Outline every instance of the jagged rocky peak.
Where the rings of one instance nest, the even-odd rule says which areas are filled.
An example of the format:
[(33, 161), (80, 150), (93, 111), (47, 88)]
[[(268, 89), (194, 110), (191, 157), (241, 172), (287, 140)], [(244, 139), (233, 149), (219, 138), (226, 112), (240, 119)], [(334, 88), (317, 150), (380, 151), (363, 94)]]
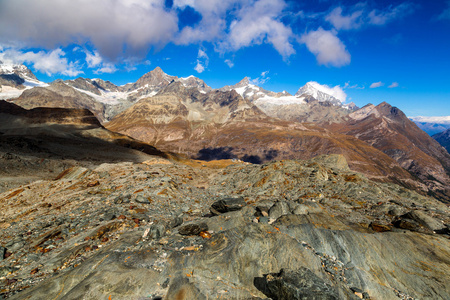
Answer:
[(234, 86), (236, 87), (242, 87), (250, 85), (250, 82), (249, 77), (245, 76), (247, 77), (245, 77), (239, 82)]
[(31, 70), (23, 64), (19, 64), (7, 63), (0, 60), (0, 74), (6, 74), (4, 75), (15, 74), (24, 79), (29, 79), (37, 81), (38, 80)]
[(97, 78), (92, 80), (93, 84), (100, 89), (107, 91), (115, 92), (120, 91), (120, 88), (114, 84), (109, 81), (105, 81)]
[(213, 89), (211, 87), (207, 85), (204, 81), (192, 75), (187, 77), (182, 77), (177, 80), (182, 83), (185, 87), (190, 88), (195, 88), (199, 89), (200, 92), (205, 93), (209, 92)]
[(156, 67), (155, 69), (143, 75), (136, 83), (138, 85), (142, 87), (147, 85), (150, 86), (164, 86), (168, 84), (173, 80), (178, 78), (175, 76), (171, 76), (165, 73), (164, 72), (160, 67)]
[(332, 89), (313, 81), (307, 83), (302, 87), (298, 90), (295, 96), (309, 95), (313, 97), (320, 102), (324, 102), (326, 101), (330, 102), (335, 105), (342, 105), (342, 99), (338, 99), (337, 95), (335, 95), (335, 91)]
[(377, 106), (377, 110), (383, 115), (387, 117), (392, 120), (406, 121), (406, 120), (410, 121), (402, 111), (398, 108), (393, 106), (386, 102), (382, 102)]

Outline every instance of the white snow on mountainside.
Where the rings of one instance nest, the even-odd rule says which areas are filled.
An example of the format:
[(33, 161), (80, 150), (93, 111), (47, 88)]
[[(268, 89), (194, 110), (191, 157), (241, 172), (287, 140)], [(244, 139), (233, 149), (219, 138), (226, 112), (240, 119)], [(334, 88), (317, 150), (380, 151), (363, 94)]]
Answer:
[(295, 95), (300, 96), (305, 94), (313, 97), (320, 102), (329, 101), (337, 105), (343, 104), (345, 101), (347, 96), (345, 92), (343, 91), (341, 87), (337, 86), (333, 87), (330, 87), (326, 85), (322, 85), (314, 81), (310, 81), (300, 88)]
[(20, 84), (16, 83), (15, 85), (11, 85), (7, 83), (0, 84), (0, 100), (17, 98), (22, 94), (24, 90), (33, 88), (34, 87), (44, 87), (49, 85), (45, 83), (40, 81), (39, 81), (29, 69), (25, 65), (19, 64), (5, 63), (0, 60), (0, 75), (15, 75), (19, 77), (24, 81)]
[(302, 104), (304, 103), (304, 97), (292, 96), (287, 96), (273, 97), (266, 95), (265, 96), (260, 98), (253, 102), (257, 105), (257, 106), (262, 104), (281, 105)]

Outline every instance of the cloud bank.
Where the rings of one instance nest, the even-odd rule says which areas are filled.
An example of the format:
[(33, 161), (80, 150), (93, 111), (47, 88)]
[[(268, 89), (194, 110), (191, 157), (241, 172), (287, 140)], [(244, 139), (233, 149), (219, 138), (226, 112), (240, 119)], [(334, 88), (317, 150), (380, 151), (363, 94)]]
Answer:
[[(286, 62), (295, 54), (297, 44), (305, 44), (307, 49), (315, 55), (318, 63), (325, 66), (340, 67), (350, 64), (351, 56), (344, 43), (337, 35), (342, 30), (360, 29), (366, 26), (384, 25), (396, 19), (406, 16), (417, 7), (408, 2), (377, 9), (366, 2), (360, 2), (352, 6), (336, 6), (330, 12), (309, 13), (292, 11), (292, 4), (284, 0), (97, 0), (74, 0), (70, 1), (54, 0), (0, 0), (0, 51), (4, 52), (3, 47), (25, 53), (36, 47), (47, 50), (39, 55), (45, 57), (53, 53), (55, 61), (59, 61), (66, 69), (53, 66), (41, 66), (35, 68), (47, 74), (76, 74), (79, 62), (68, 62), (61, 49), (73, 45), (89, 45), (89, 51), (85, 51), (85, 62), (80, 63), (99, 73), (115, 72), (119, 64), (125, 62), (126, 69), (133, 69), (133, 63), (142, 62), (151, 50), (157, 51), (162, 49), (169, 43), (176, 45), (194, 45), (201, 48), (206, 42), (221, 55), (228, 52), (236, 52), (243, 48), (266, 44), (272, 46)], [(199, 55), (195, 68), (200, 74), (207, 66), (207, 60)], [(234, 62), (226, 60), (227, 64), (232, 68)], [(182, 18), (186, 14), (190, 15), (187, 21)], [(446, 18), (445, 10), (440, 18)], [(37, 59), (28, 58), (32, 62)]]
[(83, 73), (78, 65), (74, 62), (68, 62), (68, 60), (65, 56), (65, 52), (59, 48), (49, 52), (42, 51), (36, 52), (29, 51), (27, 52), (23, 52), (13, 49), (7, 49), (0, 53), (0, 60), (6, 64), (16, 64), (31, 63), (37, 71), (44, 73), (50, 76), (52, 74), (58, 73), (72, 77), (76, 76)]

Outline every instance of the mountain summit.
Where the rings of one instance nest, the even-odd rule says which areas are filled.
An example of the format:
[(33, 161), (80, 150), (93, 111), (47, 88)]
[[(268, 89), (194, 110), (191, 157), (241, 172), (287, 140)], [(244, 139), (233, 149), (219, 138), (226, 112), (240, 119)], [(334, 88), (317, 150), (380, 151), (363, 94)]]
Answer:
[(340, 89), (332, 88), (322, 85), (314, 81), (312, 81), (307, 83), (302, 87), (298, 90), (295, 96), (300, 96), (307, 95), (311, 96), (320, 102), (324, 102), (327, 101), (335, 105), (342, 105), (345, 101), (346, 95)]

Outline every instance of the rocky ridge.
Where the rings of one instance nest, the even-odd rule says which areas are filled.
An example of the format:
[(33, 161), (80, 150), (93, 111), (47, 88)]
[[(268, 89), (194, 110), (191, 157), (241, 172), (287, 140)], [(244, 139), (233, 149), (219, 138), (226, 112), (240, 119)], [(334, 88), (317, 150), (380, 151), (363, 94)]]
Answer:
[(409, 171), (426, 183), (431, 193), (445, 201), (450, 201), (450, 179), (449, 175), (450, 165), (450, 154), (432, 138), (427, 134), (421, 130), (410, 120), (405, 115), (401, 110), (384, 102), (376, 106), (372, 105), (368, 105), (359, 110), (354, 112), (349, 115), (346, 121), (333, 124), (327, 127), (332, 131), (354, 136), (382, 151), (394, 159), (405, 169)]

